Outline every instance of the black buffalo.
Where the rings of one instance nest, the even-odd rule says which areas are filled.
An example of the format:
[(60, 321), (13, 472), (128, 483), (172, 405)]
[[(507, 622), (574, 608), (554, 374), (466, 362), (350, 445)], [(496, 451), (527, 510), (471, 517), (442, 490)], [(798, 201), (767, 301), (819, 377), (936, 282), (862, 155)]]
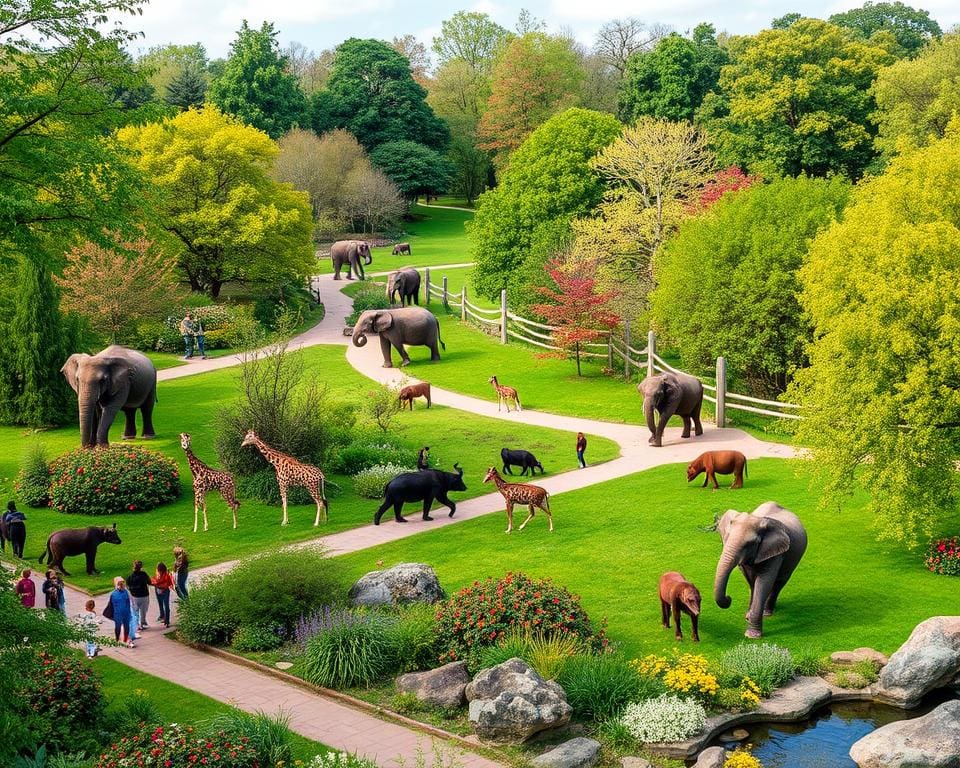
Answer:
[(528, 470), (530, 470), (531, 475), (536, 475), (535, 469), (539, 468), (542, 475), (544, 470), (542, 465), (533, 454), (525, 450), (511, 450), (504, 447), (501, 451), (501, 456), (503, 464), (503, 470), (505, 474), (513, 474), (510, 468), (511, 465), (516, 465), (522, 467), (521, 475), (526, 475)]
[(95, 562), (97, 547), (102, 543), (122, 544), (118, 535), (115, 522), (112, 528), (104, 527), (91, 527), (80, 529), (65, 529), (57, 531), (51, 534), (47, 542), (45, 551), (40, 557), (38, 562), (42, 563), (45, 557), (49, 556), (48, 564), (50, 568), (58, 569), (65, 575), (71, 575), (63, 566), (63, 558), (84, 554), (86, 558), (86, 571), (88, 575), (100, 572), (95, 569)]
[(0, 550), (5, 551), (6, 540), (10, 540), (14, 556), (22, 559), (26, 536), (26, 528), (23, 516), (19, 514), (18, 519), (8, 520), (6, 514), (0, 517)]
[(374, 524), (379, 525), (382, 516), (388, 508), (393, 507), (396, 522), (406, 522), (401, 513), (403, 504), (407, 502), (423, 501), (423, 520), (432, 520), (429, 514), (434, 498), (450, 509), (449, 516), (454, 516), (456, 504), (447, 497), (449, 491), (463, 491), (467, 490), (463, 480), (463, 469), (454, 463), (455, 473), (429, 469), (416, 472), (406, 472), (398, 475), (386, 484), (384, 491), (384, 501), (375, 514)]

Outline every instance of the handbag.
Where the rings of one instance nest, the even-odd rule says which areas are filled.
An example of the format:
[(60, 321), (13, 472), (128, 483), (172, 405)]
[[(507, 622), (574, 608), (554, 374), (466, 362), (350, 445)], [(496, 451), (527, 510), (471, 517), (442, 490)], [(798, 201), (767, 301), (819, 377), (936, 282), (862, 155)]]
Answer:
[(107, 619), (112, 620), (114, 617), (114, 606), (111, 598), (107, 603), (102, 611), (102, 615)]

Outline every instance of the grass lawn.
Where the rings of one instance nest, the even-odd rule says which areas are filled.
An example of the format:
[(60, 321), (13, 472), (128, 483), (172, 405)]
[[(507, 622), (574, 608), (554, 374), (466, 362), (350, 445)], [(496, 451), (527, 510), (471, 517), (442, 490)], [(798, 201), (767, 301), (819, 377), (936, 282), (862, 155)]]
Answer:
[[(179, 432), (191, 432), (195, 454), (208, 463), (217, 465), (214, 443), (217, 414), (236, 400), (239, 369), (229, 369), (161, 383), (155, 417), (159, 437), (145, 444), (177, 460), (184, 492), (180, 499), (152, 511), (105, 517), (78, 515), (67, 516), (50, 509), (25, 509), (28, 519), (27, 556), (34, 564), (52, 530), (117, 523), (123, 545), (101, 545), (97, 559), (100, 576), (86, 576), (82, 557), (68, 559), (65, 564), (72, 574), (68, 581), (82, 588), (98, 591), (109, 589), (112, 577), (129, 573), (132, 560), (141, 558), (151, 570), (160, 559), (170, 563), (173, 545), (182, 543), (196, 568), (262, 551), (272, 545), (308, 539), (370, 523), (379, 502), (354, 495), (350, 478), (331, 476), (345, 491), (330, 502), (330, 522), (314, 529), (314, 507), (291, 507), (289, 526), (280, 527), (280, 508), (241, 498), (238, 529), (233, 529), (229, 510), (217, 493), (209, 496), (210, 531), (193, 533), (193, 503), (189, 469), (179, 443)], [(446, 468), (459, 461), (464, 467), (468, 492), (454, 495), (455, 499), (475, 497), (491, 490), (480, 482), (487, 466), (496, 461), (503, 446), (522, 446), (535, 452), (551, 473), (576, 468), (572, 434), (477, 416), (438, 406), (427, 410), (418, 403), (414, 412), (399, 416), (397, 438), (412, 447), (431, 445), (431, 459)], [(36, 433), (5, 427), (0, 429), (0, 477), (7, 498), (16, 498), (11, 485), (27, 446), (36, 440), (46, 445), (48, 459), (79, 446), (78, 427)], [(314, 347), (303, 351), (307, 361), (306, 375), (326, 382), (335, 401), (356, 402), (375, 386), (352, 369), (345, 360), (342, 347)], [(619, 452), (615, 443), (593, 436), (589, 454), (594, 462), (615, 457)], [(114, 422), (111, 438), (119, 442), (123, 419)]]
[(607, 616), (610, 636), (630, 657), (662, 651), (673, 646), (673, 631), (661, 628), (657, 587), (661, 573), (677, 569), (698, 586), (703, 596), (699, 647), (689, 641), (689, 619), (684, 618), (685, 650), (696, 648), (712, 657), (743, 640), (749, 592), (743, 576), (733, 572), (727, 589), (734, 602), (729, 610), (718, 609), (712, 598), (712, 583), (721, 545), (719, 534), (698, 530), (728, 508), (747, 511), (772, 498), (801, 516), (811, 539), (806, 554), (780, 598), (776, 615), (764, 621), (764, 641), (823, 652), (867, 646), (889, 653), (899, 647), (917, 623), (929, 617), (957, 611), (956, 581), (923, 570), (921, 554), (877, 543), (859, 496), (843, 510), (817, 511), (805, 478), (797, 476), (797, 462), (773, 459), (751, 460), (745, 488), (737, 491), (700, 489), (699, 482), (686, 485), (683, 465), (666, 466), (551, 498), (556, 530), (551, 535), (540, 515), (523, 531), (505, 535), (505, 515), (494, 514), (391, 544), (340, 557), (350, 578), (358, 577), (382, 559), (386, 568), (403, 561), (432, 564), (448, 594), (479, 579), (521, 570), (535, 577), (550, 577), (582, 597), (584, 608), (595, 621)]
[[(145, 692), (166, 723), (197, 724), (231, 710), (230, 706), (181, 686), (142, 672), (108, 657), (98, 656), (92, 663), (101, 677), (104, 693), (108, 703), (108, 710), (117, 709), (137, 691)], [(291, 740), (294, 759), (309, 761), (314, 755), (331, 750), (327, 746), (293, 733)]]
[(432, 206), (449, 206), (474, 209), (475, 205), (474, 203), (469, 203), (466, 198), (449, 195), (446, 195), (435, 198), (430, 204)]

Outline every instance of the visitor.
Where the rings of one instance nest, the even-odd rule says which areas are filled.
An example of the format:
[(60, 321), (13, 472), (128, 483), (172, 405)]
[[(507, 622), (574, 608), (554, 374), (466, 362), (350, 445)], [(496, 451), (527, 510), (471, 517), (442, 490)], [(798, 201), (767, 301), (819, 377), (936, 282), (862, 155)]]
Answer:
[(172, 550), (175, 558), (174, 567), (174, 571), (176, 575), (176, 583), (175, 587), (177, 595), (181, 599), (188, 598), (187, 579), (189, 567), (189, 562), (187, 554), (181, 546), (177, 546)]
[(156, 568), (156, 572), (152, 582), (154, 587), (159, 610), (158, 622), (162, 622), (167, 629), (170, 625), (170, 592), (174, 585), (173, 578), (164, 562), (159, 562)]
[(92, 658), (97, 655), (99, 648), (95, 638), (98, 627), (102, 622), (102, 618), (97, 615), (95, 611), (95, 601), (89, 598), (85, 604), (85, 611), (79, 614), (79, 622), (82, 628), (94, 636), (89, 638), (86, 642), (86, 654), (88, 658)]
[(45, 597), (45, 606), (47, 609), (60, 611), (62, 603), (62, 580), (58, 578), (58, 572), (54, 569), (50, 569), (45, 572), (45, 579), (41, 586), (41, 590)]
[(15, 585), (15, 593), (20, 596), (21, 604), (25, 607), (32, 608), (35, 606), (36, 594), (36, 588), (33, 582), (31, 569), (27, 568), (22, 571), (21, 578)]
[(132, 615), (130, 595), (126, 588), (125, 582), (122, 577), (114, 577), (115, 590), (110, 594), (108, 608), (110, 612), (105, 611), (104, 615), (114, 620), (115, 639), (121, 642), (121, 633), (123, 637), (122, 642), (126, 643), (127, 647), (131, 648), (135, 647), (134, 639), (129, 630)]
[(7, 510), (3, 515), (3, 522), (8, 528), (8, 536), (11, 542), (14, 556), (21, 559), (23, 558), (23, 553), (24, 539), (18, 536), (16, 537), (9, 536), (9, 526), (14, 523), (25, 524), (26, 516), (17, 509), (14, 500), (9, 500), (7, 506)]
[(127, 577), (127, 586), (131, 599), (131, 608), (134, 620), (131, 626), (131, 635), (135, 637), (135, 632), (142, 631), (148, 628), (149, 588), (152, 582), (147, 572), (143, 571), (143, 564), (140, 559), (133, 562), (133, 572)]
[(429, 446), (425, 446), (419, 450), (416, 465), (418, 470), (425, 470), (429, 468)]
[(185, 354), (184, 359), (189, 359), (193, 357), (193, 344), (196, 333), (196, 326), (190, 313), (187, 313), (183, 320), (179, 323), (179, 329), (184, 341)]
[(195, 338), (197, 350), (201, 358), (202, 359), (206, 359), (205, 350), (205, 340), (204, 331), (201, 318), (197, 318), (196, 325), (197, 328)]
[(580, 468), (585, 468), (586, 466), (584, 455), (587, 445), (586, 438), (582, 432), (578, 432), (576, 440), (576, 449), (577, 457)]

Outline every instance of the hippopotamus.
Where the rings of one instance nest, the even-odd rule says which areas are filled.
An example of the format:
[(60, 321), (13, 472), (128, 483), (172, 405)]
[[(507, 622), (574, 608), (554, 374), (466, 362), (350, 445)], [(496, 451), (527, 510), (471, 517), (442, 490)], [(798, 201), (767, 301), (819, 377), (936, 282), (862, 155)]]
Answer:
[(38, 562), (42, 563), (45, 557), (49, 556), (49, 567), (58, 569), (65, 575), (71, 575), (63, 566), (63, 558), (71, 556), (76, 556), (82, 554), (86, 555), (86, 571), (89, 576), (100, 572), (95, 569), (95, 561), (97, 548), (101, 543), (122, 544), (121, 540), (116, 530), (116, 523), (111, 527), (91, 527), (79, 529), (62, 529), (51, 534), (47, 541), (45, 552), (40, 557)]

